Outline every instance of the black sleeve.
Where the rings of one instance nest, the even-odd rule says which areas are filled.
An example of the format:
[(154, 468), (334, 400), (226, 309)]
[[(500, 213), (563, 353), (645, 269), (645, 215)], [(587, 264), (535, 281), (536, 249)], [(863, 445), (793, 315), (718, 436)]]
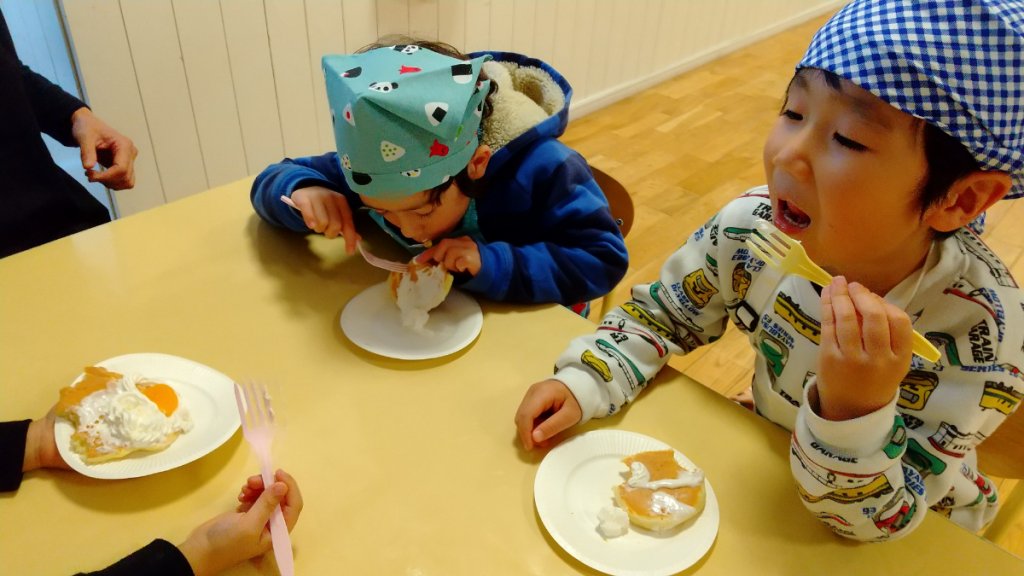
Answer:
[(140, 549), (107, 568), (94, 572), (80, 573), (75, 576), (135, 576), (139, 575), (154, 576), (194, 576), (193, 570), (177, 547), (165, 540), (157, 539)]
[[(30, 102), (41, 130), (66, 146), (78, 147), (71, 133), (71, 115), (80, 108), (86, 106), (81, 100), (68, 93), (42, 76), (34, 72), (19, 61), (22, 84)], [(13, 58), (17, 58), (16, 51), (5, 19), (0, 14), (0, 50), (7, 53)]]
[(22, 470), (26, 445), (27, 433), (31, 420), (11, 422), (0, 422), (0, 492), (16, 491), (19, 487), (23, 476)]

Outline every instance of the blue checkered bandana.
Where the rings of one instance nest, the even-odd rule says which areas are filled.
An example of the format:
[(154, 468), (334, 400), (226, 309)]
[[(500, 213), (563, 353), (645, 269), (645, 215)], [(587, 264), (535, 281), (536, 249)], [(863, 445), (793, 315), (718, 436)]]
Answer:
[(983, 167), (1007, 172), (1013, 176), (1013, 187), (1006, 198), (1024, 197), (1024, 0), (857, 0), (844, 7), (817, 32), (797, 69), (808, 67), (824, 69), (849, 80), (901, 110), (939, 127), (962, 143)]

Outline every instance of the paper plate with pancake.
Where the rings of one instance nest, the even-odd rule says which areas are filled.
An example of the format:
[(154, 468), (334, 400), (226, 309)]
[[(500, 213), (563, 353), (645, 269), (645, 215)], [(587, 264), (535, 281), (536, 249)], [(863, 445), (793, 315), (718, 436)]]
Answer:
[[(687, 478), (682, 484), (692, 484), (692, 473), (700, 469), (685, 456), (662, 442), (641, 434), (616, 430), (592, 430), (569, 439), (552, 449), (544, 458), (535, 476), (534, 495), (536, 508), (546, 530), (563, 549), (584, 564), (602, 572), (618, 576), (664, 576), (677, 573), (697, 563), (713, 545), (719, 527), (719, 512), (717, 500), (709, 482), (701, 476), (699, 499), (693, 501), (697, 511), (688, 510), (682, 523), (661, 532), (651, 531), (631, 523), (623, 536), (607, 537), (598, 529), (602, 511), (617, 508), (616, 502), (624, 484), (638, 471), (623, 462), (635, 462), (637, 455), (670, 450), (674, 458), (672, 473)], [(653, 469), (648, 481), (658, 479)]]
[(187, 359), (159, 353), (138, 353), (115, 357), (85, 368), (84, 372), (60, 392), (54, 434), (59, 453), (71, 468), (86, 476), (104, 479), (120, 479), (146, 476), (179, 467), (205, 456), (228, 440), (240, 426), (231, 379), (214, 369)]
[(370, 352), (387, 357), (406, 360), (418, 360), (442, 357), (457, 352), (472, 343), (482, 330), (483, 318), (481, 308), (472, 297), (456, 289), (450, 290), (440, 305), (429, 310), (424, 324), (419, 328), (410, 326), (405, 322), (395, 299), (391, 280), (371, 286), (350, 300), (341, 313), (340, 324), (343, 332), (354, 344)]

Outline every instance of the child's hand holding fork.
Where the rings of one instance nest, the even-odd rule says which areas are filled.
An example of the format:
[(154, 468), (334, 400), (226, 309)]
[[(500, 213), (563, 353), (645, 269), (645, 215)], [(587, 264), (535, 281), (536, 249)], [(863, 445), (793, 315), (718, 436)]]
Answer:
[(815, 411), (822, 417), (831, 420), (848, 420), (868, 414), (888, 404), (896, 393), (909, 368), (912, 354), (912, 324), (905, 311), (891, 304), (858, 283), (848, 283), (843, 276), (836, 276), (830, 284), (822, 289), (821, 351), (817, 384), (817, 406)]
[(275, 507), (279, 504), (289, 532), (294, 527), (303, 506), (303, 500), (297, 484), (293, 477), (281, 469), (275, 473), (275, 483), (265, 490), (261, 475), (255, 475), (248, 478), (238, 497), (240, 503), (236, 512), (228, 512), (217, 516), (198, 526), (178, 548), (189, 562), (196, 576), (202, 576), (216, 574), (242, 561), (259, 556), (269, 551), (272, 545), (268, 522)]

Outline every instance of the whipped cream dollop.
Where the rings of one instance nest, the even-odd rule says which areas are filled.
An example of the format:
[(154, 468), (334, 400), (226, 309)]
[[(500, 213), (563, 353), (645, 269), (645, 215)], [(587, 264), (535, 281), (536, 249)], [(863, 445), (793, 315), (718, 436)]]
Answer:
[(704, 482), (705, 476), (702, 470), (696, 468), (692, 470), (683, 469), (678, 473), (677, 477), (652, 481), (649, 470), (641, 462), (633, 462), (630, 466), (631, 476), (626, 482), (629, 487), (636, 488), (646, 488), (654, 490), (661, 488), (671, 488), (694, 487), (701, 486)]
[(77, 413), (80, 424), (79, 429), (99, 440), (97, 450), (104, 452), (112, 452), (123, 448), (144, 449), (164, 443), (171, 434), (188, 432), (194, 426), (187, 409), (180, 406), (169, 416), (165, 415), (158, 406), (138, 389), (137, 384), (145, 380), (135, 375), (126, 375), (108, 384), (106, 389), (87, 395), (73, 410)]
[[(689, 470), (685, 469), (679, 471), (677, 477), (652, 481), (649, 470), (641, 462), (633, 462), (630, 466), (631, 477), (625, 483), (632, 488), (644, 488), (649, 489), (695, 487), (701, 486), (704, 482), (705, 476), (702, 470), (698, 469)], [(651, 494), (651, 512), (656, 515), (679, 519), (691, 516), (696, 512), (694, 508), (678, 500), (669, 493), (656, 491)]]
[(599, 523), (597, 527), (598, 532), (606, 539), (614, 538), (622, 536), (628, 532), (629, 522), (629, 516), (625, 511), (617, 507), (611, 506), (605, 506), (598, 512), (598, 519)]

